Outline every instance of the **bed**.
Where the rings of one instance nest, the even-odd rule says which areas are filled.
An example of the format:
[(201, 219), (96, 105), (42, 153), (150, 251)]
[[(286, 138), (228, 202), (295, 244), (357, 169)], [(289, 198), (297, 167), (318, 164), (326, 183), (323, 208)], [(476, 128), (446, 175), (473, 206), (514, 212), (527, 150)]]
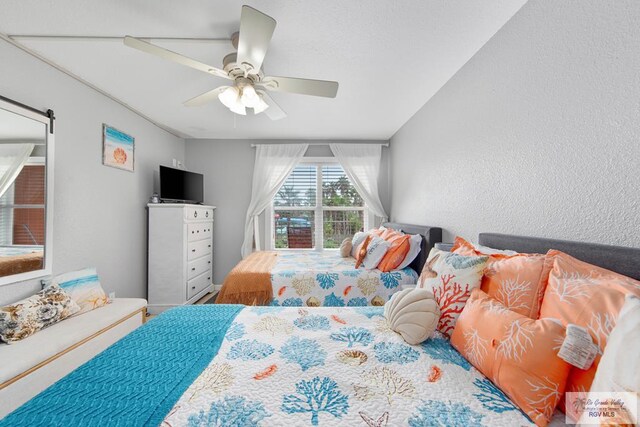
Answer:
[(256, 252), (244, 259), (229, 273), (215, 302), (222, 304), (239, 303), (250, 305), (302, 306), (353, 306), (382, 305), (403, 285), (414, 285), (431, 248), (436, 243), (441, 241), (442, 232), (440, 228), (397, 223), (383, 223), (386, 227), (400, 230), (407, 234), (418, 234), (422, 236), (421, 250), (419, 254), (408, 267), (398, 271), (386, 272), (375, 270), (356, 269), (354, 258), (341, 258), (338, 251), (329, 250), (321, 252), (310, 250), (270, 252), (266, 251)]
[(206, 305), (176, 308), (160, 315), (54, 385), (0, 422), (1, 426), (81, 425), (246, 426), (321, 426), (424, 425), (437, 421), (444, 425), (478, 425), (497, 426), (530, 425), (528, 419), (498, 390), (453, 349), (445, 339), (437, 335), (419, 346), (409, 346), (386, 326), (381, 307), (340, 308), (248, 307), (236, 305)]
[[(418, 346), (407, 345), (397, 334), (390, 331), (382, 315), (383, 307), (250, 307), (239, 305), (203, 305), (176, 308), (161, 314), (55, 384), (0, 422), (0, 426), (77, 425), (122, 425), (203, 426), (207, 425), (242, 426), (377, 426), (474, 425), (497, 426), (531, 425), (531, 421), (498, 389), (455, 350), (447, 341), (437, 334)], [(543, 252), (553, 247), (640, 280), (639, 249), (491, 234), (481, 234), (479, 243), (502, 249)], [(558, 415), (555, 422), (561, 424), (564, 416)]]

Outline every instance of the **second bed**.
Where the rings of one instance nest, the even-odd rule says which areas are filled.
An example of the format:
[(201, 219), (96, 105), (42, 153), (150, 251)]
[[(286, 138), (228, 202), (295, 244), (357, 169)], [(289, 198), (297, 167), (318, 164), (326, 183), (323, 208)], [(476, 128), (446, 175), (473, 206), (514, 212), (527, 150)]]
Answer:
[(422, 236), (421, 251), (409, 266), (401, 270), (385, 272), (376, 269), (370, 270), (355, 267), (355, 259), (351, 257), (342, 258), (338, 251), (265, 251), (255, 252), (243, 260), (229, 273), (217, 298), (217, 303), (240, 303), (249, 305), (300, 306), (381, 306), (404, 285), (415, 285), (430, 250), (434, 244), (441, 241), (442, 232), (440, 228), (397, 223), (384, 223), (385, 227), (399, 230), (407, 234), (418, 234)]

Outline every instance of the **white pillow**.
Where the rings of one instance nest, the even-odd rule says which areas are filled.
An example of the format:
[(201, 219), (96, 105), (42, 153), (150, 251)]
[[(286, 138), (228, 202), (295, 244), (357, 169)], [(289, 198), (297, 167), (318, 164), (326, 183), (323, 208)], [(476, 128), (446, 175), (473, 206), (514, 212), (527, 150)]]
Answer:
[(357, 248), (362, 244), (368, 235), (370, 233), (364, 232), (356, 232), (352, 240), (352, 244), (351, 255), (352, 257), (356, 258), (358, 254), (356, 252)]
[(591, 387), (589, 392), (635, 391), (640, 392), (640, 346), (640, 298), (628, 293), (619, 315), (616, 325), (610, 334)]
[[(421, 250), (422, 236), (418, 234), (414, 235), (411, 235), (409, 241), (410, 247), (408, 252), (405, 258), (402, 262), (395, 270), (401, 270), (408, 266), (414, 260)], [(419, 274), (421, 272), (416, 272)]]
[[(637, 404), (635, 397), (640, 391), (640, 346), (640, 298), (628, 293), (615, 326), (609, 336), (588, 395), (592, 402), (604, 396), (591, 393), (607, 393), (605, 397), (613, 392), (630, 392), (625, 394), (614, 396), (624, 400), (627, 407)], [(617, 422), (633, 420), (637, 414), (628, 414), (623, 411), (619, 411), (617, 420), (611, 419), (600, 419), (609, 421), (613, 424)], [(585, 424), (592, 424), (599, 419), (586, 419), (589, 412), (585, 411), (578, 422)]]
[(390, 243), (381, 238), (377, 236), (373, 236), (369, 243), (367, 247), (367, 251), (364, 259), (361, 265), (366, 269), (371, 270), (376, 268), (386, 253), (390, 246)]
[(425, 289), (433, 293), (441, 311), (441, 315), (437, 330), (450, 337), (458, 319), (473, 289), (480, 288), (485, 266), (490, 256), (466, 256), (433, 248), (430, 253), (421, 273), (416, 288)]

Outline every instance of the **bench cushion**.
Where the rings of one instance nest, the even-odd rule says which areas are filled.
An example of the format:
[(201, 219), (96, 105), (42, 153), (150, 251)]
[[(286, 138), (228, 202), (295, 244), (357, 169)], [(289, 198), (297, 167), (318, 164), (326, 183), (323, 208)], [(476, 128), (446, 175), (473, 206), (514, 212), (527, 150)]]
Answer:
[(0, 344), (0, 385), (23, 373), (83, 340), (110, 326), (131, 314), (140, 310), (146, 306), (146, 300), (134, 298), (115, 298), (112, 303), (83, 314), (66, 319), (14, 344)]

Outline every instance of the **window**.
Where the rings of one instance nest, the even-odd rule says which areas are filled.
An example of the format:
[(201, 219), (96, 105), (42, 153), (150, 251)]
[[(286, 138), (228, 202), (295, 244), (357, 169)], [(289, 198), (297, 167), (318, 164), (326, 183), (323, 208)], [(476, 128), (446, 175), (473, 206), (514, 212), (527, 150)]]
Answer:
[(329, 249), (338, 248), (343, 240), (364, 229), (368, 223), (368, 213), (364, 203), (339, 164), (327, 162), (319, 163), (302, 163), (296, 166), (274, 198), (272, 209), (270, 234), (272, 238), (271, 247), (277, 249)]

